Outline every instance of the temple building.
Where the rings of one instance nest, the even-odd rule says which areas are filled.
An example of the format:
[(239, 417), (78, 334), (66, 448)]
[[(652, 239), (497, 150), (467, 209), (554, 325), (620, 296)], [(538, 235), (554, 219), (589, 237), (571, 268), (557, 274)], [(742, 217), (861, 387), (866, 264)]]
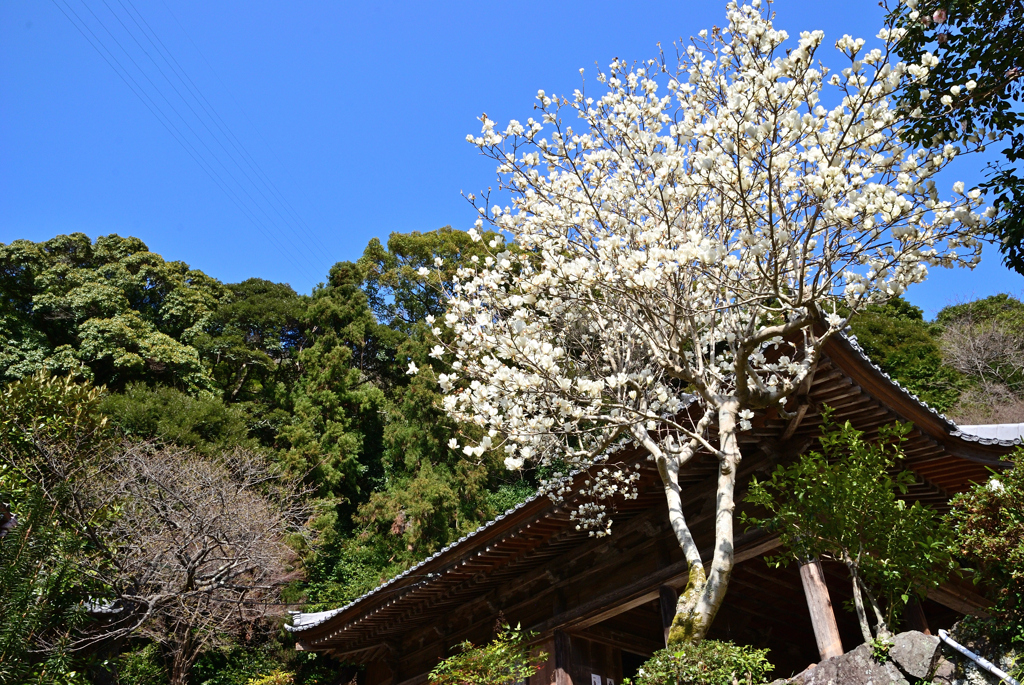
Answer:
[[(420, 685), (433, 667), (465, 639), (481, 645), (492, 639), (498, 618), (536, 633), (536, 646), (550, 657), (529, 685), (617, 685), (663, 645), (678, 593), (686, 585), (687, 567), (670, 526), (662, 486), (654, 464), (638, 449), (616, 455), (617, 460), (641, 464), (640, 497), (616, 502), (612, 534), (597, 539), (578, 529), (570, 517), (571, 500), (558, 506), (545, 496), (535, 496), (349, 604), (329, 611), (294, 614), (290, 625), (299, 649), (330, 653), (342, 663), (361, 667), (358, 681), (367, 685)], [(753, 428), (741, 434), (743, 457), (736, 488), (741, 494), (752, 476), (765, 477), (778, 463), (788, 463), (818, 444), (822, 407), (832, 407), (836, 421), (849, 421), (871, 438), (884, 423), (909, 422), (913, 427), (904, 444), (905, 464), (918, 478), (905, 497), (945, 512), (952, 496), (988, 479), (991, 470), (1005, 467), (1002, 458), (1022, 443), (1020, 426), (960, 427), (916, 399), (871, 363), (851, 339), (831, 337), (810, 385), (790, 403), (790, 419), (771, 412), (756, 417)], [(707, 636), (771, 649), (770, 658), (781, 677), (862, 642), (855, 615), (844, 607), (852, 597), (847, 569), (835, 562), (772, 568), (764, 558), (779, 553), (779, 539), (758, 529), (745, 530), (737, 520), (734, 569), (725, 601)], [(693, 458), (680, 474), (686, 519), (706, 560), (714, 539), (716, 458)], [(908, 627), (933, 630), (948, 627), (964, 614), (985, 614), (987, 603), (968, 582), (950, 578), (907, 613)]]

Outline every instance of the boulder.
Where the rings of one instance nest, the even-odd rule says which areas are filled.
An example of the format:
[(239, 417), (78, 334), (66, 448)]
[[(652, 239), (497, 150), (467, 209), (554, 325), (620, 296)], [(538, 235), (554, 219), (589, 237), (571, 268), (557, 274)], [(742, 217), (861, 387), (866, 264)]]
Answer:
[(906, 631), (895, 636), (894, 643), (889, 652), (889, 658), (906, 674), (914, 679), (925, 680), (929, 679), (935, 671), (938, 660), (941, 655), (939, 638), (916, 631)]
[(794, 685), (911, 685), (891, 659), (881, 664), (873, 658), (871, 648), (863, 643), (855, 649), (840, 656), (823, 661), (814, 668), (800, 673), (789, 681)]
[(935, 673), (932, 678), (933, 685), (956, 685), (956, 668), (955, 663), (942, 656), (938, 661), (937, 667)]

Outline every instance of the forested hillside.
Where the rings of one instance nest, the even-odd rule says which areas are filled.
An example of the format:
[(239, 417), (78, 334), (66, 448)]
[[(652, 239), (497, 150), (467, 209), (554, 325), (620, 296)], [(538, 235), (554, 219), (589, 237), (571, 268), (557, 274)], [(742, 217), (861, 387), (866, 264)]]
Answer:
[[(61, 462), (40, 445), (76, 444), (97, 454), (117, 454), (109, 469), (143, 468), (158, 474), (174, 458), (205, 487), (236, 487), (263, 467), (291, 484), (301, 507), (273, 509), (283, 528), (299, 511), (316, 535), (292, 535), (277, 578), (285, 587), (279, 608), (327, 608), (341, 605), (469, 531), (534, 491), (529, 477), (505, 471), (497, 454), (471, 459), (447, 445), (461, 433), (475, 441), (474, 427), (454, 425), (441, 408), (435, 375), (451, 371), (431, 356), (431, 317), (442, 317), (445, 305), (439, 281), (483, 252), (465, 233), (445, 228), (429, 233), (392, 234), (386, 245), (373, 239), (357, 262), (338, 262), (310, 296), (259, 278), (226, 285), (180, 261), (167, 261), (134, 238), (63, 235), (41, 243), (18, 240), (0, 247), (0, 375), (6, 385), (4, 449), (53, 468)], [(1024, 421), (1024, 303), (1002, 295), (943, 309), (934, 321), (925, 321), (922, 311), (901, 299), (871, 310), (852, 325), (858, 342), (879, 366), (932, 406), (965, 423)], [(122, 635), (115, 648), (52, 659), (53, 651), (70, 638), (52, 628), (72, 615), (87, 622), (82, 610), (100, 591), (53, 561), (53, 554), (97, 553), (104, 540), (72, 537), (51, 514), (29, 507), (48, 534), (34, 551), (36, 568), (51, 568), (46, 593), (17, 574), (9, 582), (23, 582), (25, 593), (5, 600), (13, 617), (0, 632), (0, 652), (33, 665), (14, 677), (52, 683), (98, 677), (138, 683), (167, 682), (176, 640), (149, 624), (145, 631)], [(227, 638), (201, 643), (192, 682), (238, 683), (277, 667), (299, 671), (301, 682), (334, 682), (318, 672), (315, 658), (294, 654), (280, 628), (281, 610), (259, 630), (238, 622)], [(4, 469), (4, 503), (20, 492), (27, 503), (35, 486)], [(91, 504), (89, 523), (80, 530), (103, 530), (111, 513)], [(34, 426), (40, 415), (50, 417), (44, 441)], [(113, 551), (96, 573), (122, 562)], [(266, 492), (275, 508), (288, 496)], [(71, 487), (66, 496), (92, 501)], [(129, 490), (143, 500), (151, 490)], [(253, 500), (252, 511), (269, 505)]]
[[(283, 595), (296, 606), (328, 607), (344, 603), (474, 528), (533, 491), (529, 483), (511, 475), (492, 459), (467, 460), (446, 443), (466, 427), (453, 425), (440, 408), (438, 390), (430, 374), (408, 375), (408, 365), (445, 372), (429, 355), (427, 318), (444, 310), (437, 279), (471, 258), (477, 245), (463, 233), (446, 228), (426, 234), (394, 234), (386, 246), (372, 240), (359, 262), (338, 262), (311, 295), (297, 295), (290, 286), (256, 278), (225, 285), (181, 262), (166, 261), (137, 239), (110, 235), (93, 241), (78, 233), (39, 243), (20, 241), (0, 246), (0, 375), (7, 384), (43, 371), (103, 389), (97, 407), (119, 435), (133, 440), (184, 447), (211, 457), (242, 447), (264, 455), (302, 482), (308, 500), (315, 504), (316, 541), (299, 542), (293, 580)], [(429, 278), (416, 273), (423, 265), (432, 268)]]

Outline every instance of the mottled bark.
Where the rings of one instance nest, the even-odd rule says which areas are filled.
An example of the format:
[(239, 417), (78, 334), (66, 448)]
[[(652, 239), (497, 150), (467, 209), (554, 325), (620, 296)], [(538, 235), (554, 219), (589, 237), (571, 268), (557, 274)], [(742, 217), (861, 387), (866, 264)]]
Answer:
[[(695, 544), (690, 555), (683, 547), (689, 566), (689, 575), (686, 588), (680, 595), (668, 642), (699, 642), (704, 638), (725, 597), (734, 563), (734, 523), (736, 474), (742, 457), (738, 441), (738, 424), (739, 402), (730, 397), (722, 402), (718, 412), (719, 452), (719, 470), (717, 480), (715, 528), (715, 543), (709, 571), (706, 572)], [(677, 518), (682, 519), (681, 501)], [(670, 518), (672, 514), (672, 505), (670, 501)], [(692, 545), (692, 536), (687, 539)]]

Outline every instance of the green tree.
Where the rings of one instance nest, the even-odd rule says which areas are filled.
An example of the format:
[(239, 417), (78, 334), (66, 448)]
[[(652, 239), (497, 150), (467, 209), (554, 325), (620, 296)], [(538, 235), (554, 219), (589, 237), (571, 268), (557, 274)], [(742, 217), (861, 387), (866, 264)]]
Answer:
[(134, 440), (155, 440), (184, 447), (189, 447), (210, 456), (231, 450), (236, 447), (255, 447), (256, 442), (249, 435), (249, 416), (239, 408), (226, 404), (218, 397), (209, 393), (193, 396), (171, 387), (160, 386), (150, 387), (139, 382), (128, 386), (123, 392), (106, 396), (101, 403), (101, 409), (126, 436)]
[(73, 512), (82, 500), (82, 487), (98, 470), (88, 457), (101, 450), (111, 434), (98, 409), (101, 391), (68, 378), (51, 377), (42, 372), (5, 386), (0, 394), (0, 501), (14, 516), (0, 539), (0, 616), (0, 683), (68, 683), (82, 681), (85, 660), (68, 648), (73, 635), (90, 619), (83, 608), (91, 596), (101, 596), (104, 588), (92, 576), (82, 573), (77, 562), (98, 544), (99, 539), (89, 535), (108, 513), (102, 508), (81, 516), (70, 526), (64, 513)]
[[(438, 317), (444, 315), (446, 300), (441, 284), (449, 282), (459, 268), (487, 257), (485, 244), (471, 240), (468, 233), (447, 226), (430, 232), (391, 233), (385, 248), (376, 237), (370, 240), (359, 263), (365, 271), (364, 288), (373, 311), (379, 320), (394, 328), (411, 334), (426, 322), (427, 316)], [(489, 241), (497, 237), (495, 232), (484, 232), (484, 241)]]
[(389, 375), (391, 331), (376, 322), (360, 287), (362, 271), (354, 264), (343, 262), (332, 267), (328, 284), (315, 290), (304, 313), (307, 346), (296, 355), (301, 374), (293, 390), (290, 422), (279, 429), (283, 459), (293, 472), (304, 474), (323, 496), (338, 497), (346, 518), (369, 494), (381, 477), (381, 444), (384, 396), (382, 389)]
[(1004, 325), (1016, 331), (1024, 331), (1024, 302), (1008, 294), (998, 294), (974, 301), (948, 306), (940, 310), (936, 318), (936, 324), (947, 325), (964, 319), (968, 319), (976, 323), (986, 323), (991, 322)]
[(938, 339), (941, 329), (925, 321), (921, 309), (910, 304), (900, 297), (882, 305), (870, 306), (850, 323), (858, 343), (871, 360), (908, 390), (940, 412), (945, 412), (954, 406), (967, 382), (958, 371), (944, 363), (941, 346)]
[(773, 560), (780, 564), (820, 557), (839, 560), (849, 568), (855, 607), (865, 643), (873, 639), (864, 600), (874, 615), (876, 637), (887, 638), (892, 623), (912, 596), (938, 584), (949, 569), (948, 533), (933, 510), (917, 502), (910, 504), (901, 497), (917, 479), (909, 470), (890, 475), (903, 461), (902, 445), (908, 426), (881, 426), (877, 441), (870, 441), (848, 422), (838, 427), (826, 411), (820, 451), (810, 451), (790, 466), (778, 466), (767, 481), (752, 480), (746, 500), (768, 511), (765, 517), (745, 515), (743, 520), (779, 534), (785, 553)]
[(93, 241), (79, 232), (36, 243), (20, 239), (0, 247), (0, 340), (0, 375), (10, 381), (44, 369), (59, 373), (73, 372), (117, 390), (134, 381), (156, 382), (192, 390), (211, 387), (211, 382), (192, 343), (201, 334), (224, 291), (216, 280), (180, 262), (167, 262), (149, 250), (139, 239), (108, 235)]
[(1017, 650), (1024, 649), (1024, 449), (1018, 449), (1009, 459), (1011, 466), (1001, 473), (993, 475), (988, 482), (975, 485), (970, 491), (954, 496), (947, 520), (954, 532), (953, 552), (976, 570), (975, 578), (995, 592), (995, 619), (985, 624), (983, 632), (1006, 641)]
[(1017, 0), (911, 0), (897, 4), (892, 16), (908, 33), (897, 46), (902, 61), (919, 63), (924, 52), (931, 51), (939, 58), (938, 65), (932, 68), (926, 88), (911, 88), (904, 92), (901, 103), (911, 111), (919, 110), (914, 125), (906, 134), (912, 140), (928, 145), (936, 136), (940, 140), (977, 139), (982, 129), (997, 135), (1003, 145), (1001, 162), (991, 166), (989, 176), (981, 186), (991, 192), (999, 220), (994, 229), (1001, 242), (1000, 248), (1007, 266), (1024, 274), (1024, 183), (1018, 163), (1024, 158), (1024, 113), (1021, 107), (1021, 96), (1024, 91), (1024, 50), (1020, 38), (1024, 25), (1024, 6)]
[(273, 445), (280, 427), (287, 420), (290, 394), (300, 375), (297, 356), (306, 344), (305, 312), (309, 299), (298, 295), (290, 286), (254, 278), (239, 283), (226, 285), (228, 296), (221, 300), (195, 345), (210, 369), (212, 377), (225, 402), (240, 406), (252, 416), (252, 432), (265, 445)]
[[(365, 274), (363, 287), (376, 316), (398, 334), (394, 377), (387, 391), (388, 420), (384, 430), (384, 484), (360, 510), (360, 521), (379, 535), (393, 539), (396, 554), (409, 560), (423, 557), (463, 535), (495, 515), (493, 493), (507, 483), (508, 473), (492, 453), (473, 460), (448, 444), (456, 436), (467, 433), (479, 438), (472, 427), (456, 425), (444, 412), (436, 375), (453, 372), (446, 363), (431, 356), (431, 348), (436, 342), (433, 320), (443, 315), (446, 301), (442, 287), (460, 268), (486, 258), (485, 244), (473, 241), (467, 233), (446, 227), (428, 233), (392, 233), (385, 248), (377, 239), (371, 240), (359, 262)], [(419, 374), (406, 374), (409, 363), (422, 370)], [(524, 488), (506, 490), (521, 495)], [(484, 237), (486, 241), (497, 237), (491, 232)]]

